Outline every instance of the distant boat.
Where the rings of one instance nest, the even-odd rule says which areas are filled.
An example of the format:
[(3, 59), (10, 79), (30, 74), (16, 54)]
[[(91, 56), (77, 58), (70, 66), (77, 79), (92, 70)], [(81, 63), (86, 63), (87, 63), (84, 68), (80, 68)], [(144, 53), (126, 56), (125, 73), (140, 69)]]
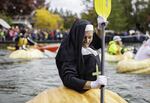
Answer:
[[(57, 52), (58, 48), (59, 48), (60, 44), (48, 44), (50, 45), (37, 46), (33, 47), (35, 46), (30, 46), (30, 48), (34, 48), (39, 50), (43, 52), (46, 50), (52, 52)], [(7, 46), (8, 51), (9, 50), (14, 51), (17, 49), (13, 46)]]
[(9, 56), (9, 58), (16, 59), (31, 59), (44, 58), (44, 56), (43, 52), (39, 51), (41, 50), (35, 49), (31, 48), (33, 49), (19, 50), (13, 51)]
[(50, 44), (52, 45), (41, 46), (35, 47), (38, 49), (43, 52), (45, 51), (43, 50), (47, 50), (52, 52), (56, 52), (58, 49), (60, 45), (61, 44)]
[(120, 61), (117, 65), (117, 72), (122, 73), (128, 73), (143, 74), (150, 74), (150, 58), (148, 59), (138, 61), (140, 60), (136, 60), (132, 59), (124, 60)]

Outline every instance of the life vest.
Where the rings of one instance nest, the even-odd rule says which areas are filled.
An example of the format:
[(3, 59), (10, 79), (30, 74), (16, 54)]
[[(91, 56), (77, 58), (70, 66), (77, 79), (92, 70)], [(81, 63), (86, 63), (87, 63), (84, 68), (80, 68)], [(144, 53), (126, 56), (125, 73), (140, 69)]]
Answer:
[(121, 54), (122, 47), (118, 45), (115, 41), (110, 41), (108, 47), (107, 52), (110, 54), (114, 55)]
[(26, 46), (28, 43), (28, 42), (27, 38), (19, 38), (18, 46), (20, 47), (24, 45)]

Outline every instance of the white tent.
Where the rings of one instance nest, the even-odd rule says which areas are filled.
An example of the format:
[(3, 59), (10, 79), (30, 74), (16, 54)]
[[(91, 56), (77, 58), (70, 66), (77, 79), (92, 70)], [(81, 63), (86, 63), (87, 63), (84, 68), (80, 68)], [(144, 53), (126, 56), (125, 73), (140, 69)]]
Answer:
[(15, 24), (19, 25), (23, 25), (29, 28), (30, 29), (32, 29), (32, 25), (30, 24), (31, 23), (26, 20), (21, 20), (15, 21), (16, 20), (12, 21), (13, 26)]
[(0, 25), (3, 26), (3, 27), (8, 29), (11, 28), (9, 24), (7, 22), (0, 18)]

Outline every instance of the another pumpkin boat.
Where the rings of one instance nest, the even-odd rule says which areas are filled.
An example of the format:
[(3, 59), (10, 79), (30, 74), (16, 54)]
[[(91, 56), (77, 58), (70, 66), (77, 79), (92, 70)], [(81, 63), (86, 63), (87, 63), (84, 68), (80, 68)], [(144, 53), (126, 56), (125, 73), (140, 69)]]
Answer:
[(17, 50), (12, 52), (9, 56), (9, 58), (18, 59), (31, 59), (40, 58), (44, 58), (44, 55), (40, 50), (36, 49), (29, 49), (25, 50)]
[(150, 59), (148, 59), (140, 61), (131, 59), (132, 60), (124, 60), (120, 61), (117, 65), (117, 72), (122, 73), (131, 73), (146, 74), (150, 74)]
[(127, 52), (122, 55), (110, 55), (109, 53), (105, 53), (105, 60), (108, 62), (118, 62), (125, 59), (132, 59), (134, 56), (135, 55), (131, 52)]

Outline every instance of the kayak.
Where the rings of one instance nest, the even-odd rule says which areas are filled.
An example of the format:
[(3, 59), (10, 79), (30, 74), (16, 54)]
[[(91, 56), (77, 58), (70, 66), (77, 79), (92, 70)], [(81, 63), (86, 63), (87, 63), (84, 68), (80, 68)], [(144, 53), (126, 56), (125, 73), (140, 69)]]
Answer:
[(108, 53), (105, 53), (105, 60), (108, 62), (118, 62), (125, 59), (131, 59), (135, 56), (134, 55), (132, 52), (127, 52), (122, 55), (112, 55)]
[[(69, 89), (65, 87), (57, 87), (59, 88), (54, 88), (48, 89), (39, 94), (35, 97), (27, 102), (25, 103), (100, 103), (100, 90), (98, 89), (91, 89), (83, 93), (79, 93), (73, 90)], [(105, 98), (104, 102), (107, 103), (127, 103), (126, 101), (117, 94), (109, 90), (105, 89)]]
[(57, 53), (56, 52), (52, 52), (48, 50), (45, 50), (43, 51), (45, 58), (55, 58)]
[(25, 50), (17, 50), (12, 52), (9, 56), (9, 58), (18, 59), (29, 59), (40, 58), (44, 58), (44, 55), (40, 50), (36, 49), (29, 49)]
[(51, 52), (56, 52), (58, 49), (60, 45), (58, 44), (50, 44), (52, 45), (41, 46), (37, 46), (36, 49), (38, 49), (43, 52), (45, 51), (43, 50), (47, 50)]
[[(45, 51), (43, 50), (47, 50), (51, 52), (57, 52), (58, 48), (59, 48), (60, 44), (49, 44), (51, 45), (46, 45), (40, 46), (42, 45), (38, 46), (31, 46), (28, 48), (32, 48), (37, 49), (43, 52)], [(15, 51), (17, 49), (13, 46), (7, 46), (7, 49), (11, 51)]]
[(147, 59), (139, 61), (137, 60), (132, 59), (130, 60), (124, 60), (120, 61), (117, 65), (117, 72), (122, 73), (129, 73), (144, 74), (150, 74), (150, 59)]

